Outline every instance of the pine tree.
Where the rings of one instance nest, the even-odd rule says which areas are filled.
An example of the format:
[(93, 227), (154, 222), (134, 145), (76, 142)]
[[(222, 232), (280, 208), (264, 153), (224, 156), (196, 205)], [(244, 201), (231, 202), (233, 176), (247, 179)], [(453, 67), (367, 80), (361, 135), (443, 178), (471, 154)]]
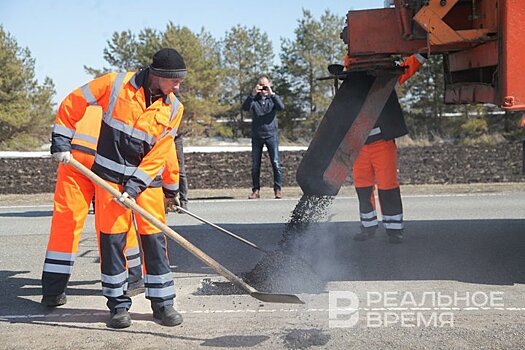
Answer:
[(180, 98), (185, 107), (185, 111), (181, 131), (191, 136), (209, 135), (214, 134), (216, 124), (213, 117), (223, 112), (226, 108), (219, 103), (220, 85), (224, 75), (219, 63), (219, 54), (217, 50), (217, 44), (209, 34), (203, 30), (198, 34), (193, 33), (189, 28), (176, 25), (170, 22), (164, 31), (157, 31), (147, 27), (134, 35), (130, 30), (114, 34), (104, 50), (104, 58), (112, 67), (97, 69), (86, 67), (86, 71), (96, 76), (112, 70), (127, 71), (133, 71), (147, 67), (150, 63), (155, 52), (164, 47), (173, 47), (182, 54), (189, 72), (181, 87)]
[(310, 11), (303, 9), (303, 17), (298, 20), (298, 25), (294, 32), (296, 38), (282, 40), (281, 46), (282, 50), (281, 57), (283, 68), (290, 76), (289, 80), (292, 84), (291, 88), (304, 103), (304, 109), (308, 117), (305, 123), (309, 133), (314, 131), (318, 122), (324, 114), (335, 93), (331, 81), (319, 81), (318, 78), (329, 75), (326, 69), (329, 63), (340, 62), (344, 59), (345, 47), (339, 35), (344, 25), (344, 18), (331, 14), (328, 10), (321, 16), (320, 20), (316, 20)]
[(232, 107), (226, 115), (230, 120), (234, 121), (234, 130), (237, 130), (236, 136), (242, 136), (247, 134), (244, 122), (245, 115), (241, 108), (241, 106), (247, 95), (253, 88), (261, 74), (268, 74), (273, 63), (274, 58), (273, 47), (268, 35), (256, 27), (248, 28), (244, 26), (238, 25), (231, 28), (226, 34), (222, 44), (222, 64), (226, 71), (226, 76), (223, 84), (224, 88), (223, 100)]
[(52, 124), (54, 119), (52, 98), (55, 92), (53, 83), (50, 78), (46, 77), (43, 84), (39, 84), (35, 77), (34, 67), (35, 61), (31, 56), (29, 49), (19, 47), (15, 39), (0, 26), (0, 76), (0, 149), (28, 150), (40, 146), (49, 139)]

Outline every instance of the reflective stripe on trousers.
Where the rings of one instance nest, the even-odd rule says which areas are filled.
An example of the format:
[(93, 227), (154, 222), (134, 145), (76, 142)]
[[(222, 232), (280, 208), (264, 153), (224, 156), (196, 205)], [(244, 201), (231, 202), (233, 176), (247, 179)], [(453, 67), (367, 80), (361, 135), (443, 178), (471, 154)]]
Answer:
[[(127, 271), (124, 255), (124, 240), (127, 232), (133, 223), (131, 211), (117, 204), (111, 195), (97, 186), (96, 193), (96, 213), (100, 231), (101, 267), (102, 276), (106, 280), (104, 296), (108, 299), (107, 305), (111, 309), (119, 307), (125, 307), (129, 309), (131, 305), (131, 298), (125, 294), (127, 286), (122, 274)], [(168, 305), (172, 305), (175, 294), (175, 289), (167, 255), (167, 244), (165, 236), (159, 233), (159, 229), (138, 215), (136, 218), (137, 230), (140, 235), (142, 246), (145, 275), (146, 298), (156, 307)], [(147, 188), (136, 199), (138, 205), (149, 208), (151, 213), (165, 223), (165, 215), (162, 188)], [(122, 192), (122, 186), (107, 182), (111, 186)]]
[[(42, 280), (43, 295), (57, 295), (64, 292), (72, 272), (83, 228), (95, 190), (93, 183), (81, 173), (71, 166), (59, 163), (54, 199), (54, 208), (46, 256), (43, 269)], [(130, 271), (130, 275), (136, 276), (136, 280), (142, 278), (142, 267), (140, 261), (140, 254), (137, 237), (134, 227), (132, 227), (125, 246), (133, 259), (131, 268), (137, 269), (134, 271)], [(72, 156), (89, 169), (93, 163), (94, 157), (85, 153), (73, 150)]]
[[(403, 229), (403, 213), (402, 204), (397, 174), (397, 148), (393, 140), (382, 140), (363, 146), (353, 166), (353, 172), (354, 182), (359, 201), (361, 225), (366, 228), (371, 227), (378, 227), (377, 219), (374, 189), (377, 184), (378, 194), (381, 207), (382, 219), (385, 229), (392, 230), (399, 230)], [(371, 216), (375, 216), (375, 218), (370, 219)]]

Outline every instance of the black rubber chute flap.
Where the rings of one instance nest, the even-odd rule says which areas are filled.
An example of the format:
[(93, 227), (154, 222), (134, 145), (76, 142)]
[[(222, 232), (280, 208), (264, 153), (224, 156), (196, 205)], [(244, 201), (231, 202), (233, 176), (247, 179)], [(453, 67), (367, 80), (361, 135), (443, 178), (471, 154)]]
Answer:
[[(378, 118), (388, 118), (397, 113), (401, 115), (402, 111), (394, 87), (399, 74), (388, 72), (378, 75), (373, 75), (362, 71), (350, 73), (341, 85), (319, 125), (309, 146), (299, 166), (296, 176), (298, 184), (306, 195), (320, 195), (335, 196), (344, 182), (359, 151)], [(338, 165), (336, 177), (333, 173), (334, 164)], [(353, 125), (359, 115), (358, 123), (363, 125)], [(354, 132), (358, 126), (358, 132)], [(354, 126), (354, 131), (350, 130)]]

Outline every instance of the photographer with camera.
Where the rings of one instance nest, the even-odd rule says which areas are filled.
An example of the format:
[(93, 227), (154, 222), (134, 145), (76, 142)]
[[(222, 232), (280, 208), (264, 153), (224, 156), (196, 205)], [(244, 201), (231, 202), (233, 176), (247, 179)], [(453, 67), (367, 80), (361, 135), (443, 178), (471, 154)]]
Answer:
[(246, 111), (252, 111), (252, 126), (251, 130), (252, 146), (252, 192), (248, 199), (256, 199), (260, 198), (260, 171), (263, 146), (266, 145), (273, 169), (274, 181), (274, 192), (276, 200), (282, 198), (281, 185), (282, 187), (282, 174), (279, 159), (279, 139), (278, 134), (277, 111), (284, 110), (284, 105), (281, 99), (272, 89), (271, 81), (267, 75), (261, 75), (258, 79), (257, 83), (242, 105), (242, 109)]

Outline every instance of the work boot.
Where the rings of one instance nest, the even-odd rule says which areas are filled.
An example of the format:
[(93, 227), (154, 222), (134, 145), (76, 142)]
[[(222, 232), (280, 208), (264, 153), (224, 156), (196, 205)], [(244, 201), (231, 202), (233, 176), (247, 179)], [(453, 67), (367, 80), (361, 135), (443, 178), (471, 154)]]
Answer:
[(353, 240), (358, 241), (365, 241), (374, 237), (376, 230), (376, 228), (367, 228), (361, 227), (361, 232), (358, 233), (353, 236)]
[(128, 288), (126, 294), (126, 295), (131, 297), (144, 293), (145, 289), (144, 282), (142, 279), (129, 283), (128, 284)]
[(282, 199), (282, 191), (280, 190), (276, 190), (274, 191), (275, 195), (275, 199)]
[(44, 295), (41, 301), (42, 304), (47, 307), (55, 307), (63, 305), (65, 305), (67, 301), (66, 293), (62, 293), (58, 295)]
[(404, 238), (402, 231), (403, 230), (387, 230), (388, 240), (388, 242), (394, 244), (398, 244), (403, 242)]
[(131, 318), (126, 308), (115, 308), (115, 309), (111, 311), (111, 317), (109, 323), (109, 327), (117, 329), (126, 328), (130, 326), (131, 324)]
[(260, 198), (260, 194), (259, 190), (254, 190), (251, 195), (248, 196), (248, 199), (258, 199)]
[(163, 325), (171, 327), (175, 326), (180, 325), (183, 321), (182, 315), (173, 308), (173, 306), (165, 306), (153, 311), (153, 317), (160, 320)]

